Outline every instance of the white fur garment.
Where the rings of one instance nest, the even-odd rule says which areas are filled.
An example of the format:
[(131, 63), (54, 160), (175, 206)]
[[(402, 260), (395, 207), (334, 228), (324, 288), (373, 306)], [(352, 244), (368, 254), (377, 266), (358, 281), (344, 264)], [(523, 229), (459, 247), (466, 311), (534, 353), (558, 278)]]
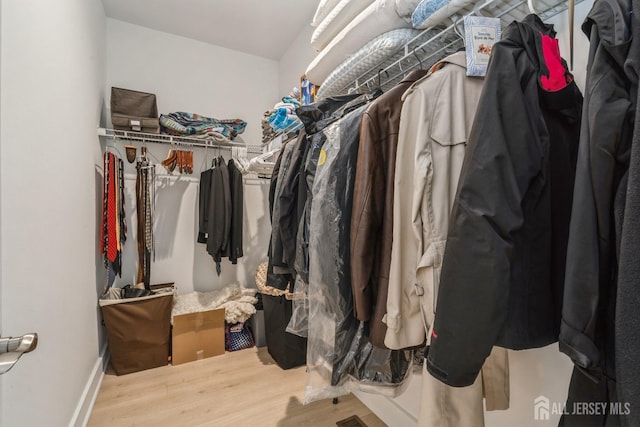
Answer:
[(230, 323), (246, 322), (256, 311), (254, 305), (257, 301), (255, 289), (251, 289), (243, 288), (239, 283), (234, 283), (219, 290), (208, 292), (194, 292), (183, 295), (176, 295), (174, 298), (174, 304), (172, 312), (172, 317), (178, 315), (206, 311), (221, 308), (225, 308), (225, 320)]

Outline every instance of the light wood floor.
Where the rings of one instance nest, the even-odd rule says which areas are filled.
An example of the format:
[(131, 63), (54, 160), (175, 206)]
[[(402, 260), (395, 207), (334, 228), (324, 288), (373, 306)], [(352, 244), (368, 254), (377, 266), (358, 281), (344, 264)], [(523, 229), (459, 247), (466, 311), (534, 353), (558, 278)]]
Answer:
[(337, 421), (356, 414), (368, 427), (381, 427), (386, 425), (353, 395), (341, 397), (337, 405), (332, 404), (331, 400), (325, 400), (302, 406), (302, 399), (306, 378), (305, 367), (287, 370), (279, 369), (264, 347), (248, 349), (176, 366), (167, 366), (117, 377), (110, 369), (105, 375), (89, 422), (89, 427), (154, 426), (275, 426), (279, 427), (310, 426), (335, 426)]

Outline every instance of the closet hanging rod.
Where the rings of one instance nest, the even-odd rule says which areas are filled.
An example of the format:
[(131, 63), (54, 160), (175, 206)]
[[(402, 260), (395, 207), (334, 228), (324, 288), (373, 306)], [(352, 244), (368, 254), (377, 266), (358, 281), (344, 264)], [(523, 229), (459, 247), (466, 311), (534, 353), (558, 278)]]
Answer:
[(254, 148), (261, 149), (260, 146), (253, 146), (242, 143), (230, 142), (217, 142), (210, 140), (201, 138), (181, 136), (176, 136), (164, 134), (157, 134), (140, 132), (126, 131), (104, 128), (98, 128), (97, 132), (98, 136), (102, 136), (108, 138), (130, 141), (136, 141), (144, 143), (172, 144), (179, 145), (215, 148), (230, 149), (234, 147), (243, 147), (249, 150)]

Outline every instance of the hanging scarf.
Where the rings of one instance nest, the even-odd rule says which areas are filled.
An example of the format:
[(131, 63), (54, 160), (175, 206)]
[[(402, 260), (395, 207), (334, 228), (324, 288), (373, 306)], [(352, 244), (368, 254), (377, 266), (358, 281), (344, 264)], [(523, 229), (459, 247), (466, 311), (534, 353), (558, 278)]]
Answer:
[(153, 168), (146, 159), (137, 162), (136, 189), (137, 221), (137, 243), (139, 260), (137, 280), (144, 283), (146, 289), (149, 289), (150, 279), (151, 255), (153, 251), (153, 232), (152, 228), (153, 220), (153, 200), (152, 196), (153, 192), (153, 179), (154, 177)]

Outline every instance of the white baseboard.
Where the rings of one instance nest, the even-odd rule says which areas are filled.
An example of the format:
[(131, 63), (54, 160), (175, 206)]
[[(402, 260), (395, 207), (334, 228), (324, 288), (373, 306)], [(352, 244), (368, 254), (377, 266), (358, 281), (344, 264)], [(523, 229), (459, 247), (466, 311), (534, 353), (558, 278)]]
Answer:
[(417, 427), (418, 423), (418, 416), (422, 387), (422, 379), (420, 370), (410, 372), (409, 382), (401, 395), (395, 398), (365, 392), (359, 390), (352, 392), (356, 397), (387, 425), (395, 427)]
[(366, 393), (361, 391), (354, 391), (353, 394), (379, 418), (386, 424), (389, 426), (400, 427), (413, 427), (417, 426), (417, 418), (400, 406), (398, 405), (390, 398), (378, 395)]
[(86, 427), (90, 418), (91, 412), (99, 391), (109, 360), (109, 354), (107, 350), (107, 345), (105, 344), (99, 356), (89, 377), (70, 423), (69, 424), (70, 427)]

